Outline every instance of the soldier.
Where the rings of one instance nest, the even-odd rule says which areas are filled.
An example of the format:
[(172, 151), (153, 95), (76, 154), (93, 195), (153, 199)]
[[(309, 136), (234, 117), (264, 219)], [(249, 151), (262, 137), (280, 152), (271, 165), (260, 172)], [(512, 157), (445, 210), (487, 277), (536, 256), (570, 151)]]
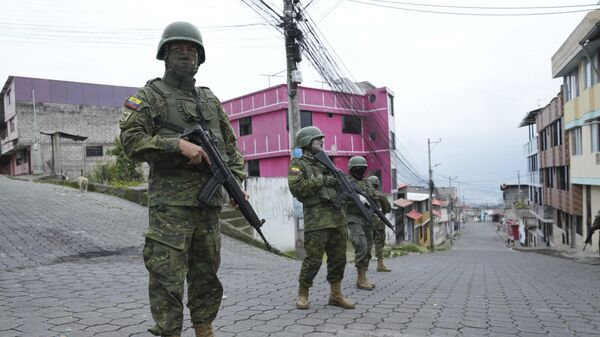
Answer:
[[(385, 233), (385, 224), (378, 218), (376, 218), (373, 223), (373, 238), (375, 249), (375, 254), (378, 262), (377, 267), (377, 272), (390, 272), (391, 270), (384, 265), (383, 260), (383, 250), (385, 243), (386, 234)], [(386, 214), (391, 211), (391, 206), (386, 196), (382, 193), (378, 191), (380, 186), (380, 182), (378, 176), (369, 176), (367, 179), (375, 191), (377, 199), (373, 199), (378, 202), (383, 213)]]
[(299, 288), (295, 306), (299, 309), (308, 309), (309, 288), (313, 285), (313, 280), (320, 268), (323, 258), (323, 254), (327, 253), (327, 280), (330, 284), (331, 291), (328, 304), (352, 310), (355, 306), (341, 293), (341, 283), (344, 275), (346, 260), (347, 235), (344, 202), (339, 208), (335, 207), (334, 202), (338, 194), (336, 187), (338, 182), (331, 174), (326, 167), (313, 158), (313, 153), (322, 149), (324, 136), (318, 127), (309, 126), (301, 129), (295, 136), (295, 145), (303, 149), (301, 158), (293, 159), (289, 167), (288, 181), (290, 190), (293, 196), (303, 204), (304, 220), (304, 245), (306, 252), (306, 256), (303, 261), (299, 278)]
[[(583, 250), (585, 250), (586, 245), (591, 243), (593, 234), (596, 230), (600, 230), (600, 210), (598, 210), (593, 222), (592, 226), (591, 226), (587, 236), (585, 242)], [(599, 246), (600, 244), (600, 239), (599, 241)]]
[(214, 337), (211, 323), (216, 317), (222, 298), (223, 288), (217, 274), (220, 263), (220, 241), (219, 218), (222, 196), (219, 189), (208, 205), (200, 206), (196, 199), (198, 192), (211, 176), (208, 158), (203, 148), (184, 139), (161, 123), (170, 123), (186, 129), (200, 124), (212, 131), (217, 139), (217, 146), (226, 163), (239, 181), (244, 180), (243, 159), (236, 147), (236, 139), (229, 121), (219, 101), (208, 87), (195, 87), (195, 75), (199, 67), (205, 60), (205, 52), (200, 32), (194, 25), (184, 22), (174, 22), (166, 27), (158, 44), (157, 59), (165, 62), (164, 77), (151, 80), (134, 95), (126, 100), (120, 124), (121, 131), (120, 138), (127, 155), (134, 160), (147, 162), (150, 166), (148, 194), (149, 200), (149, 227), (145, 232), (144, 261), (149, 274), (149, 286), (150, 308), (155, 324), (149, 331), (156, 336), (180, 336), (182, 331), (184, 282), (188, 285), (188, 306), (196, 337)]
[[(355, 251), (355, 264), (357, 271), (357, 288), (365, 290), (373, 290), (376, 286), (368, 281), (366, 274), (371, 256), (371, 251), (373, 244), (373, 226), (367, 222), (361, 214), (358, 208), (352, 203), (348, 203), (347, 218), (349, 237)], [(350, 175), (349, 179), (354, 181), (362, 190), (369, 194), (372, 199), (376, 200), (375, 192), (368, 182), (363, 178), (367, 168), (367, 162), (365, 158), (360, 156), (355, 156), (350, 158), (348, 165)]]

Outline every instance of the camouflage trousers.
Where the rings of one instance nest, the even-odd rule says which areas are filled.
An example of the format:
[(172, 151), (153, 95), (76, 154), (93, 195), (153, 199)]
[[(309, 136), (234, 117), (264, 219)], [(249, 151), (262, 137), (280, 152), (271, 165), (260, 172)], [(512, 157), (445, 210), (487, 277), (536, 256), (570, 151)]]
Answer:
[(150, 306), (155, 325), (148, 331), (157, 336), (181, 335), (183, 321), (183, 306), (184, 284), (187, 279), (188, 291), (188, 306), (192, 323), (213, 322), (219, 309), (223, 291), (222, 285), (216, 274), (220, 264), (220, 253), (219, 208), (207, 208), (164, 206), (156, 206), (149, 209), (149, 227), (145, 233), (145, 243), (143, 254), (145, 265), (149, 273), (149, 288)]
[(327, 281), (330, 283), (341, 282), (343, 278), (346, 264), (347, 232), (345, 227), (340, 227), (336, 228), (329, 228), (311, 231), (304, 233), (304, 245), (306, 252), (306, 256), (303, 261), (299, 278), (299, 285), (309, 288), (313, 285), (313, 280), (317, 274), (321, 266), (323, 259), (323, 254), (327, 253)]
[(385, 232), (385, 228), (381, 230), (377, 229), (373, 229), (373, 238), (375, 250), (375, 255), (377, 259), (379, 259), (383, 258), (383, 250), (385, 243), (386, 234)]
[(371, 258), (371, 251), (373, 244), (373, 229), (371, 225), (367, 224), (363, 218), (358, 216), (347, 215), (349, 238), (355, 251), (355, 265), (357, 269), (368, 269), (369, 262)]

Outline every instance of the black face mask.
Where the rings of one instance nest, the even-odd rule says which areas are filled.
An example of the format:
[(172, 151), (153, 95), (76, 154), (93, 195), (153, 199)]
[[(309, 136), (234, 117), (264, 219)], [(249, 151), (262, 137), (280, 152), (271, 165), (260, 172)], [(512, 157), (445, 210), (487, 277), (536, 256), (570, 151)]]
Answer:
[(366, 171), (367, 168), (365, 167), (353, 167), (350, 171), (351, 176), (355, 179), (358, 180), (362, 180)]
[(183, 80), (192, 80), (197, 72), (199, 66), (198, 61), (198, 54), (188, 53), (183, 53), (176, 51), (168, 50), (165, 58), (165, 62), (167, 70), (167, 72), (171, 72), (177, 78)]

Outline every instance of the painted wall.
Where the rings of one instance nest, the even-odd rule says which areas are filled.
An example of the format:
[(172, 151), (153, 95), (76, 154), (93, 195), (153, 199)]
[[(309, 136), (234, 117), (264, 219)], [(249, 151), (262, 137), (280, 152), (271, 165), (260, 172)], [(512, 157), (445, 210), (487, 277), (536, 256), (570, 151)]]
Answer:
[[(351, 95), (350, 100), (346, 102), (334, 93), (326, 90), (300, 87), (298, 93), (300, 110), (312, 112), (312, 125), (319, 127), (326, 136), (324, 140), (325, 151), (334, 158), (334, 163), (345, 172), (348, 158), (355, 155), (366, 156), (369, 164), (369, 172), (381, 171), (383, 191), (388, 194), (391, 190), (391, 174), (390, 133), (388, 111), (388, 93), (386, 88), (372, 89), (364, 95)], [(289, 158), (289, 132), (286, 128), (287, 94), (285, 85), (281, 85), (222, 102), (238, 138), (238, 147), (243, 154), (246, 160), (260, 160), (261, 176), (268, 177), (286, 176), (289, 160), (264, 160), (268, 158), (282, 157)], [(349, 134), (342, 131), (343, 117), (350, 114), (362, 116), (361, 134)], [(251, 117), (252, 122), (252, 134), (239, 136), (240, 118)]]

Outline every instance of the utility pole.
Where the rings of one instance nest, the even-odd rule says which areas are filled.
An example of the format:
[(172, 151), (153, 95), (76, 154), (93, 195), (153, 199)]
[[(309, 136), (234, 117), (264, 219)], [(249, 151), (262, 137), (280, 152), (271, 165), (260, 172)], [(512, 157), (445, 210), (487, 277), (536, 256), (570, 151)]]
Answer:
[(452, 233), (454, 229), (454, 225), (452, 221), (452, 217), (453, 213), (452, 208), (453, 195), (452, 190), (452, 182), (453, 178), (455, 180), (459, 177), (455, 176), (453, 177), (451, 176), (448, 177), (449, 181), (449, 217), (450, 233)]
[(520, 205), (522, 201), (521, 202), (522, 197), (521, 199), (521, 193), (520, 176), (520, 170), (517, 170), (518, 180), (518, 201), (519, 205)]
[(432, 170), (431, 159), (431, 143), (441, 143), (441, 138), (437, 141), (431, 141), (428, 137), (428, 155), (429, 177), (429, 218), (430, 216), (429, 223), (430, 249), (433, 253), (434, 249), (434, 239), (433, 208), (432, 200), (433, 190)]
[[(302, 39), (302, 33), (298, 28), (296, 22), (299, 17), (295, 9), (300, 0), (284, 0), (284, 13), (282, 26), (284, 30), (285, 40), (287, 71), (288, 110), (287, 115), (289, 130), (289, 141), (290, 157), (293, 159), (301, 156), (301, 151), (294, 143), (295, 134), (300, 130), (300, 116), (297, 93), (298, 86), (302, 81), (302, 77), (297, 65), (302, 60), (300, 47), (299, 43)], [(296, 244), (296, 257), (301, 259), (306, 256), (306, 252), (304, 248), (304, 226), (300, 219), (303, 217), (303, 210), (302, 205), (295, 197), (293, 200), (294, 210), (295, 242), (302, 242), (301, 245)]]
[(296, 65), (302, 60), (300, 47), (299, 43), (302, 39), (302, 33), (298, 28), (296, 23), (297, 15), (295, 9), (300, 0), (284, 0), (284, 9), (283, 26), (285, 34), (285, 41), (287, 65), (287, 79), (288, 101), (288, 116), (290, 151), (290, 156), (294, 158), (295, 149), (294, 138), (300, 127), (300, 115), (298, 103), (297, 90), (298, 86), (302, 81), (302, 76)]

